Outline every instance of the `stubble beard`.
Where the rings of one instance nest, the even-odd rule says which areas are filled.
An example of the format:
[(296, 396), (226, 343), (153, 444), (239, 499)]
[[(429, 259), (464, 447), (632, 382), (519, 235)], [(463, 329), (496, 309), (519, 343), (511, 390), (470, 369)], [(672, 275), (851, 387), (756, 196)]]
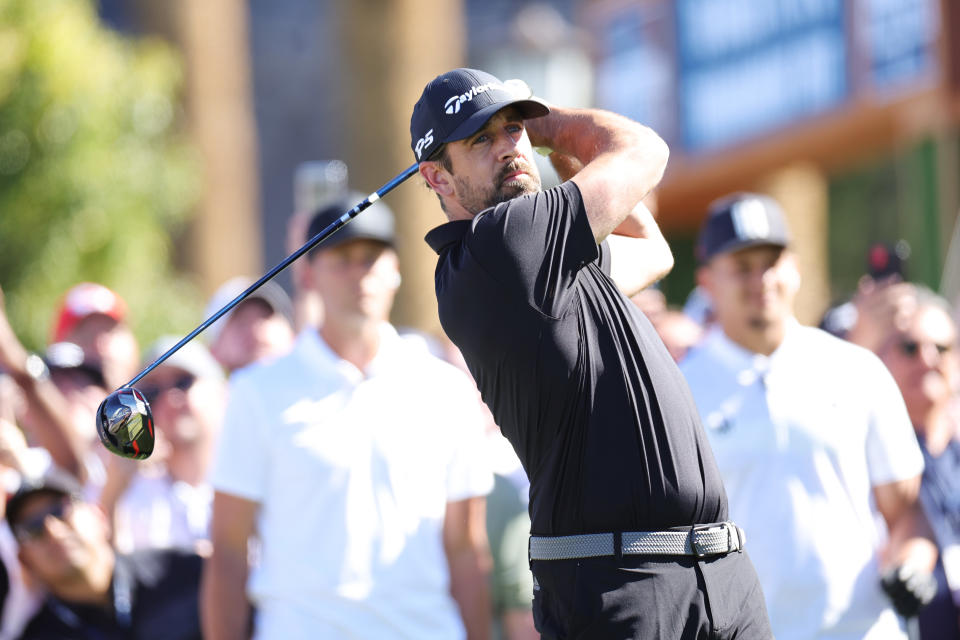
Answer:
[[(540, 192), (541, 188), (541, 181), (535, 167), (524, 162), (513, 162), (503, 168), (497, 175), (493, 185), (489, 185), (485, 187), (468, 183), (464, 178), (455, 176), (454, 181), (460, 194), (461, 205), (474, 216), (484, 210), (523, 195)], [(513, 178), (510, 184), (505, 184), (506, 176), (520, 169), (525, 170), (526, 174)]]

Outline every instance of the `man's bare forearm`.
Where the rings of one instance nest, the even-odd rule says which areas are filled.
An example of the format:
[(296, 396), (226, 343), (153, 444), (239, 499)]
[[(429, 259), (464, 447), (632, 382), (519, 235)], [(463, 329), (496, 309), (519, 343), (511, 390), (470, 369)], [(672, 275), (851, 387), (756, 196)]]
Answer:
[(640, 202), (607, 239), (611, 252), (611, 276), (623, 293), (629, 297), (667, 275), (673, 267), (674, 259), (670, 248), (650, 211)]
[(57, 466), (70, 473), (83, 483), (86, 479), (86, 471), (83, 461), (87, 448), (76, 426), (72, 424), (66, 399), (50, 379), (36, 378), (28, 372), (27, 364), (28, 354), (10, 328), (4, 315), (0, 320), (0, 363), (20, 388), (25, 399), (26, 411), (22, 425), (33, 443), (46, 449)]
[(549, 158), (553, 167), (561, 181), (567, 181), (577, 174), (583, 168), (584, 164), (572, 156), (555, 151), (551, 151)]
[(527, 120), (525, 126), (532, 145), (552, 149), (551, 160), (561, 178), (573, 180), (579, 188), (595, 238), (599, 242), (620, 226), (640, 200), (650, 192), (662, 178), (670, 152), (663, 140), (648, 127), (613, 113), (601, 110), (551, 107), (551, 113), (543, 117)]
[(604, 153), (624, 151), (654, 145), (662, 145), (660, 138), (648, 128), (634, 121), (614, 113), (597, 109), (580, 109), (551, 106), (551, 112), (546, 116), (529, 120), (525, 123), (532, 145), (536, 147), (546, 147), (560, 154), (570, 156), (584, 166)]
[(487, 553), (473, 549), (462, 549), (448, 553), (451, 581), (450, 589), (452, 596), (457, 603), (469, 640), (490, 638), (491, 600), (489, 585), (490, 564)]
[(207, 640), (244, 640), (250, 637), (249, 619), (250, 615), (250, 607), (245, 591), (248, 570), (245, 553), (242, 557), (234, 552), (218, 551), (214, 544), (214, 551), (205, 563), (201, 594), (201, 618), (204, 637)]
[(468, 640), (487, 639), (490, 635), (491, 606), (489, 579), (492, 564), (486, 532), (486, 500), (481, 496), (448, 503), (444, 524), (443, 539), (450, 575), (450, 591), (459, 608), (466, 631)]
[(918, 502), (907, 505), (898, 515), (896, 520), (888, 524), (889, 535), (887, 544), (881, 554), (881, 567), (885, 568), (909, 565), (930, 572), (934, 571), (938, 555), (933, 533), (923, 513), (922, 508)]
[[(644, 203), (640, 202), (632, 209), (607, 238), (613, 257), (611, 276), (625, 295), (630, 296), (665, 276), (673, 268), (674, 262), (671, 250), (653, 216)], [(584, 165), (573, 156), (554, 151), (548, 156), (561, 181), (569, 180), (582, 170)]]

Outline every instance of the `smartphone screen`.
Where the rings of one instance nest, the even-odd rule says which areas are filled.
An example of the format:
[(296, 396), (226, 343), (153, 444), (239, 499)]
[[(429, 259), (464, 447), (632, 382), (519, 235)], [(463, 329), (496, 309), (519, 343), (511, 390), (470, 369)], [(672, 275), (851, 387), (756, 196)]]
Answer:
[(294, 206), (296, 212), (311, 213), (328, 202), (347, 192), (348, 176), (348, 170), (346, 165), (342, 160), (306, 161), (298, 165), (294, 175)]

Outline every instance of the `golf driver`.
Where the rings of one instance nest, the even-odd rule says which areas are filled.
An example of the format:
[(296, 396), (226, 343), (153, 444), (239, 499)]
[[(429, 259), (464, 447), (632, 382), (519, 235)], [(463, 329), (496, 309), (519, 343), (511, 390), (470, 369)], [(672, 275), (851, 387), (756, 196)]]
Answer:
[(148, 402), (143, 394), (133, 386), (209, 326), (231, 310), (266, 282), (273, 278), (293, 262), (332, 235), (360, 213), (417, 172), (418, 164), (414, 163), (314, 236), (235, 298), (221, 308), (127, 383), (107, 396), (100, 405), (97, 414), (97, 432), (102, 443), (109, 451), (120, 456), (135, 459), (144, 459), (150, 456), (154, 447), (155, 437), (152, 413)]

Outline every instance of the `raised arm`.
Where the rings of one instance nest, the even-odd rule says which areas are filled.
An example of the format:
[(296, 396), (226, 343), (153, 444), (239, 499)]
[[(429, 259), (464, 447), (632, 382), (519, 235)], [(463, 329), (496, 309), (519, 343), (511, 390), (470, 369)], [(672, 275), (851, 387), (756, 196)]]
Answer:
[(667, 275), (674, 265), (674, 259), (670, 248), (651, 213), (643, 204), (639, 203), (620, 226), (631, 226), (635, 231), (636, 235), (615, 232), (606, 238), (611, 251), (611, 277), (623, 293), (628, 297), (633, 295)]
[[(625, 295), (631, 296), (665, 276), (673, 267), (674, 259), (669, 246), (650, 211), (641, 200), (634, 207), (606, 239), (611, 251), (611, 277)], [(554, 151), (549, 156), (551, 163), (561, 180), (566, 181), (574, 178), (584, 167), (582, 163), (571, 156)]]
[(664, 141), (649, 128), (611, 112), (593, 109), (577, 109), (552, 106), (550, 114), (543, 117), (527, 120), (525, 124), (531, 143), (536, 147), (546, 147), (571, 158), (582, 167), (572, 179), (581, 191), (589, 222), (598, 244), (623, 223), (642, 199), (661, 180), (670, 151)]
[(0, 365), (22, 390), (26, 406), (25, 426), (33, 443), (46, 449), (56, 465), (73, 475), (82, 482), (86, 482), (86, 470), (83, 462), (86, 446), (76, 426), (72, 424), (66, 398), (48, 377), (38, 377), (30, 373), (28, 362), (30, 355), (20, 342), (9, 323), (5, 310), (3, 294), (0, 289)]

